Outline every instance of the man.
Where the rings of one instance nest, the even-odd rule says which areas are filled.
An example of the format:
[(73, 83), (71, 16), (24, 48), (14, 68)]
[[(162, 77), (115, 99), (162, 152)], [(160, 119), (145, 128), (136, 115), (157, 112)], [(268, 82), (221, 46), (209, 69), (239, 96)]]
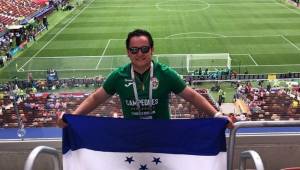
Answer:
[(49, 24), (48, 23), (47, 16), (44, 16), (42, 20), (44, 26), (48, 31), (48, 26)]
[[(72, 114), (76, 115), (81, 114), (86, 114), (92, 111), (100, 104), (104, 102), (115, 93), (119, 94), (121, 101), (123, 113), (125, 118), (138, 119), (170, 119), (169, 106), (168, 108), (169, 98), (169, 94), (173, 92), (191, 103), (196, 107), (209, 114), (213, 117), (222, 115), (201, 95), (191, 88), (186, 86), (184, 82), (174, 70), (165, 65), (153, 61), (152, 57), (154, 50), (154, 46), (152, 37), (150, 33), (144, 30), (137, 29), (129, 33), (126, 42), (127, 53), (131, 63), (117, 69), (110, 74), (104, 83), (102, 87), (97, 90), (86, 99), (80, 105)], [(59, 118), (58, 125), (63, 128), (66, 124)], [(233, 126), (231, 122), (229, 126)]]
[(4, 61), (3, 57), (0, 56), (0, 67), (4, 67)]
[(220, 88), (218, 92), (218, 103), (221, 108), (221, 104), (225, 101), (223, 101), (224, 95), (224, 91)]

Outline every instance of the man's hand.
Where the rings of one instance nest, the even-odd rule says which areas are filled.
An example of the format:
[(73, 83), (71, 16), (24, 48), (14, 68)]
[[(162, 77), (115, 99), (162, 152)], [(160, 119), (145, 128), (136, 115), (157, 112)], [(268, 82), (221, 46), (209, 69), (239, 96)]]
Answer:
[(64, 122), (62, 118), (64, 114), (63, 112), (58, 118), (57, 121), (57, 126), (61, 128), (65, 128), (67, 125), (68, 124)]
[(229, 129), (233, 129), (234, 128), (234, 124), (230, 117), (226, 116), (222, 113), (220, 112), (216, 112), (218, 113), (215, 113), (214, 117), (217, 118), (223, 118), (228, 120), (227, 126), (225, 126)]
[(228, 122), (226, 127), (229, 129), (233, 129), (234, 128), (234, 124), (230, 118), (228, 116), (227, 118), (229, 122)]

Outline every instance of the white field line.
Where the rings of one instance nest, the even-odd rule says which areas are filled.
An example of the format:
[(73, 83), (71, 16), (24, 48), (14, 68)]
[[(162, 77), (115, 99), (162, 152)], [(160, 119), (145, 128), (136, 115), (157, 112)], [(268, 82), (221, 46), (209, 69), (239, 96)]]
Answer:
[(99, 60), (95, 68), (97, 70), (99, 66), (106, 51), (109, 45), (111, 40), (109, 39), (102, 53), (102, 55), (101, 55)]
[(248, 55), (253, 62), (254, 62), (257, 67), (259, 65), (257, 63), (251, 55), (252, 54), (248, 54)]
[(260, 3), (252, 2), (245, 2), (241, 3), (209, 3), (209, 5), (214, 6), (228, 6), (226, 5), (230, 6), (234, 6), (247, 5), (273, 5), (279, 3), (277, 2), (272, 2), (274, 3), (270, 2), (269, 3), (267, 2), (260, 2), (262, 3), (258, 2)]
[(105, 56), (103, 55), (105, 54), (107, 49), (109, 45), (111, 40), (109, 39), (104, 50), (103, 51), (101, 56)]
[(237, 55), (245, 55), (246, 56), (250, 54), (246, 53), (234, 53), (232, 54), (228, 53), (232, 56)]
[(300, 50), (300, 48), (292, 42), (289, 40), (283, 35), (281, 35), (282, 38), (294, 47), (298, 50)]
[(34, 57), (37, 59), (70, 59), (74, 60), (76, 58), (99, 58), (99, 56), (56, 56), (52, 57)]
[(208, 32), (188, 32), (184, 33), (179, 33), (170, 35), (165, 38), (170, 38), (176, 36), (184, 35), (195, 34), (203, 34), (212, 35), (218, 37), (225, 37), (225, 36), (221, 34), (217, 34)]
[[(81, 69), (78, 68), (74, 69), (56, 69), (54, 70), (62, 72), (65, 71), (95, 71), (95, 69)], [(38, 69), (34, 69), (32, 70), (27, 70), (24, 72), (41, 72), (46, 71), (48, 70)], [(106, 68), (108, 69), (100, 69), (103, 70), (110, 70), (110, 68)]]
[(259, 66), (259, 64), (257, 64), (257, 63), (251, 55), (252, 54), (246, 53), (247, 54), (242, 53), (244, 54), (229, 54), (232, 56), (237, 55), (241, 55), (248, 56), (256, 66)]
[(89, 7), (89, 9), (96, 9), (111, 8), (142, 8), (153, 7), (156, 5), (137, 5), (133, 6), (127, 5), (106, 5), (108, 6), (102, 5), (104, 6), (94, 7)]
[[(97, 69), (55, 69), (55, 70), (60, 72), (69, 71), (94, 71)], [(48, 70), (43, 70), (35, 69), (33, 70), (27, 70), (23, 72), (44, 72)], [(109, 68), (104, 68), (98, 69), (99, 71), (112, 70), (118, 67), (111, 67)], [(185, 68), (187, 67), (173, 66), (171, 67), (176, 69), (181, 68), (179, 69), (184, 68)], [(205, 67), (210, 67), (214, 68), (219, 67), (225, 67), (223, 66), (207, 66)]]
[[(223, 35), (221, 38), (220, 36), (216, 37), (210, 37), (212, 36), (204, 37), (200, 36), (188, 37), (171, 37), (175, 35), (176, 34), (171, 34), (171, 35), (164, 37), (153, 38), (153, 39), (162, 40), (167, 39), (165, 40), (170, 39), (210, 39), (227, 38), (256, 38), (273, 37), (279, 37), (282, 35), (253, 35), (249, 36), (245, 35), (239, 35), (235, 36), (235, 35), (232, 36), (228, 35), (230, 36)], [(124, 41), (126, 39), (111, 39), (109, 40), (122, 41), (120, 40)], [(197, 32), (192, 32), (195, 33)], [(183, 33), (186, 34), (188, 33)]]
[(24, 70), (23, 66), (24, 67), (25, 66), (34, 58), (46, 47), (62, 32), (66, 27), (70, 25), (70, 23), (72, 23), (85, 9), (93, 2), (95, 1), (93, 0), (75, 16), (68, 21), (66, 25), (53, 36), (45, 45), (41, 48), (26, 62), (18, 69), (18, 72), (23, 69)]
[[(175, 3), (171, 1), (172, 2), (168, 2), (171, 0), (166, 0), (168, 1), (157, 2), (155, 5), (156, 9), (159, 10), (170, 12), (176, 12), (174, 11), (181, 12), (181, 11), (190, 12), (203, 11), (209, 8), (211, 6), (205, 1), (199, 1), (199, 3), (197, 4), (190, 4), (187, 3), (183, 5), (180, 5), (176, 4), (176, 0)], [(192, 9), (183, 10), (171, 9), (164, 8), (167, 7), (171, 6), (181, 7), (186, 6), (190, 6), (192, 5), (193, 7)], [(199, 8), (195, 8), (194, 6), (196, 5), (200, 6)], [(174, 4), (176, 5), (173, 5)], [(203, 6), (205, 7), (202, 7)]]
[(241, 66), (234, 65), (236, 66), (230, 66), (233, 67), (279, 67), (294, 66), (300, 66), (300, 64), (280, 64), (278, 65), (239, 65)]
[(34, 57), (37, 59), (53, 59), (51, 58), (56, 59), (67, 59), (82, 58), (100, 58), (98, 57), (106, 58), (119, 57), (128, 56), (126, 55), (114, 55), (110, 56), (63, 56), (47, 57)]
[[(242, 3), (206, 3), (205, 4), (215, 6), (232, 6), (249, 5), (273, 5), (278, 3), (276, 2), (263, 2), (259, 3), (255, 2), (246, 2)], [(105, 5), (97, 7), (87, 7), (90, 9), (95, 9), (112, 8), (144, 8), (155, 7), (158, 5), (154, 4), (152, 5), (133, 5), (135, 6), (129, 5), (109, 5), (105, 6)], [(161, 5), (158, 6), (162, 6), (169, 7), (175, 6), (176, 7), (185, 6), (189, 6), (194, 5), (192, 6), (199, 5), (203, 5), (204, 3), (201, 3), (201, 1), (199, 1), (200, 3), (187, 4), (183, 5), (177, 5), (172, 3), (174, 2), (170, 1), (170, 4), (163, 3), (165, 4)], [(180, 11), (179, 9), (178, 11)]]
[[(278, 67), (295, 66), (300, 66), (300, 64), (289, 64), (273, 65), (257, 65), (251, 64), (253, 65), (244, 65), (236, 66), (238, 65), (230, 66), (234, 68), (241, 67)], [(61, 72), (66, 71), (95, 71), (95, 69), (80, 69), (76, 68), (78, 69), (56, 69), (56, 70)], [(24, 72), (39, 72), (46, 71), (48, 70), (27, 70)], [(97, 70), (103, 71), (107, 70), (111, 70), (117, 67), (112, 67), (114, 68), (102, 68)], [(214, 68), (221, 67), (225, 67), (223, 66), (204, 66), (206, 67), (210, 67)], [(171, 67), (174, 68), (187, 68), (185, 67)]]
[[(288, 9), (290, 11), (294, 13), (299, 15), (300, 14), (297, 9), (292, 9), (281, 3), (276, 3), (279, 5), (283, 7)], [(297, 10), (297, 11), (296, 12), (296, 10)]]

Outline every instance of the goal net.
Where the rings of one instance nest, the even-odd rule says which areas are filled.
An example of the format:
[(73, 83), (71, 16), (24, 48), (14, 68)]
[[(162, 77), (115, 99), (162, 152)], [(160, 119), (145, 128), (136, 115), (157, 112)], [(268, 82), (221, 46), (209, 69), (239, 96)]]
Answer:
[(187, 72), (190, 73), (197, 69), (201, 68), (202, 70), (207, 69), (210, 71), (216, 71), (216, 69), (231, 69), (231, 59), (229, 53), (215, 53), (211, 54), (188, 54), (186, 58), (186, 64)]

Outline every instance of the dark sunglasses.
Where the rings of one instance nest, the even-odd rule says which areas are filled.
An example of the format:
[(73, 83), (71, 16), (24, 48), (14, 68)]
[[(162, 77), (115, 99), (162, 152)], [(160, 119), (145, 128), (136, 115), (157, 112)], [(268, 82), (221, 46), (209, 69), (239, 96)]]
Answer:
[(144, 46), (140, 47), (130, 47), (129, 50), (132, 54), (137, 54), (140, 49), (142, 53), (145, 54), (149, 52), (151, 47), (149, 46)]

